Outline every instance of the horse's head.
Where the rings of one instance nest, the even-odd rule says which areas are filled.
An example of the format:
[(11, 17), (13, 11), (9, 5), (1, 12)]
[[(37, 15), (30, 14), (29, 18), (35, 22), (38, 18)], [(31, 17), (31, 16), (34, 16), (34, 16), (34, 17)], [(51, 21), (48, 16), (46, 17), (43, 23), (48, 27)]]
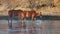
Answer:
[(41, 16), (42, 15), (40, 11), (36, 11), (36, 16)]

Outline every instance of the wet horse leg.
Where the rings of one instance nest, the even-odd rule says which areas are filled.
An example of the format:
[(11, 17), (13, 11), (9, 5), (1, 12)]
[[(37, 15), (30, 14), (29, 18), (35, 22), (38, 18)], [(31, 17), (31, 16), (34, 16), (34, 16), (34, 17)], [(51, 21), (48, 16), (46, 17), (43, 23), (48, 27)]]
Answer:
[(19, 23), (18, 24), (21, 29), (21, 16), (19, 12), (18, 14), (18, 21)]
[(13, 14), (11, 18), (10, 28), (12, 29), (12, 20)]
[(27, 26), (28, 22), (27, 20), (26, 24), (27, 22), (26, 27), (26, 34), (29, 34), (29, 28), (28, 24)]
[[(9, 28), (12, 28), (12, 17), (8, 16), (8, 22)], [(10, 22), (11, 19), (11, 24)]]
[(10, 17), (9, 19), (10, 16), (8, 14), (8, 25), (10, 29), (10, 22), (9, 24)]

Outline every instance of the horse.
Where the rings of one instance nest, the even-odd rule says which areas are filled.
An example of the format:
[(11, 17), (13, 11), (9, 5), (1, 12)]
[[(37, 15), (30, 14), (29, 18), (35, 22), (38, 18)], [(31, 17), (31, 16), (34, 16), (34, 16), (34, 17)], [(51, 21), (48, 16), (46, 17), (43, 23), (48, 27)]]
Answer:
[[(11, 29), (12, 27), (12, 17), (17, 16), (18, 16), (19, 11), (21, 14), (22, 10), (9, 10), (8, 13), (8, 24)], [(11, 23), (9, 23), (9, 20), (11, 20)]]
[(40, 11), (36, 11), (34, 10), (28, 11), (26, 10), (20, 13), (19, 11), (18, 15), (19, 19), (21, 16), (22, 21), (23, 20), (27, 19), (25, 18), (28, 17), (26, 18), (31, 17), (32, 20), (35, 20), (35, 16), (37, 16), (41, 17), (42, 15)]
[(20, 12), (18, 13), (19, 17), (22, 16), (21, 18), (22, 18), (23, 21), (26, 17), (28, 18), (29, 17), (33, 18), (31, 19), (34, 20), (34, 16), (36, 15), (36, 11), (23, 11), (21, 14)]

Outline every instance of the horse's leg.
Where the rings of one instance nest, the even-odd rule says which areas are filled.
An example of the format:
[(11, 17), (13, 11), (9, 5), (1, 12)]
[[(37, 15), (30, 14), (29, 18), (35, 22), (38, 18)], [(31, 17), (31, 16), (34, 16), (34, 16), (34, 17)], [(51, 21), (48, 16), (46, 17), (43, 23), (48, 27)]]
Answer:
[[(24, 34), (23, 30), (22, 32), (23, 26), (23, 17), (21, 16), (19, 15), (20, 26), (20, 30), (21, 34)], [(20, 16), (21, 17), (21, 21), (20, 18)]]
[[(8, 22), (9, 28), (12, 28), (12, 19), (9, 15), (8, 17)], [(11, 19), (11, 24), (10, 22)]]
[(23, 17), (22, 18), (22, 28), (26, 28), (23, 26), (25, 25), (24, 20), (25, 20), (25, 16)]
[(21, 29), (21, 16), (19, 12), (18, 17), (18, 23)]
[(9, 28), (13, 29), (12, 28), (12, 16), (8, 19), (10, 19), (9, 26)]
[(12, 27), (12, 19), (13, 15), (11, 18), (11, 29)]
[(19, 19), (17, 14), (17, 23), (19, 23), (18, 20)]
[(27, 28), (26, 21), (25, 23), (26, 17), (26, 16), (25, 14), (22, 18), (22, 28), (26, 30), (24, 31), (27, 33), (21, 33), (24, 34), (29, 34)]
[(26, 34), (29, 34), (29, 26), (27, 21), (26, 24)]
[(9, 14), (8, 16), (8, 26), (9, 24)]
[(16, 21), (17, 25), (15, 28), (19, 28), (20, 22), (19, 24), (20, 20), (19, 22), (20, 19), (18, 11), (17, 13), (13, 14), (13, 16), (17, 17), (17, 21), (16, 19), (17, 23)]
[(10, 20), (11, 20), (10, 27), (12, 30), (12, 19), (13, 15), (11, 15)]
[(8, 25), (10, 29), (10, 22), (9, 24), (10, 16), (8, 14)]
[(33, 21), (34, 20), (35, 20), (34, 14), (33, 13), (31, 17)]

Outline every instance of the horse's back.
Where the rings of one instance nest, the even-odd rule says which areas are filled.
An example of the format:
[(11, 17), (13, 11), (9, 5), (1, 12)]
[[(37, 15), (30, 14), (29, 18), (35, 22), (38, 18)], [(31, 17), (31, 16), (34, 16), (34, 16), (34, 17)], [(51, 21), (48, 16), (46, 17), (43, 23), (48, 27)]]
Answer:
[(17, 16), (19, 12), (22, 12), (22, 10), (9, 10), (8, 13), (9, 15), (13, 15)]

